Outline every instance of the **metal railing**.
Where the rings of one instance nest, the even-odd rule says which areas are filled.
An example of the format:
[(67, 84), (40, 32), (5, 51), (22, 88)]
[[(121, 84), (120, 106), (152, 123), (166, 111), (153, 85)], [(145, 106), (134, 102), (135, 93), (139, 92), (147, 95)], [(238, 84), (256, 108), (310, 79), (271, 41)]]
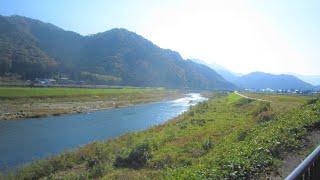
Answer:
[(294, 169), (291, 173), (285, 180), (320, 180), (320, 146), (318, 146), (303, 162), (299, 164), (299, 166)]

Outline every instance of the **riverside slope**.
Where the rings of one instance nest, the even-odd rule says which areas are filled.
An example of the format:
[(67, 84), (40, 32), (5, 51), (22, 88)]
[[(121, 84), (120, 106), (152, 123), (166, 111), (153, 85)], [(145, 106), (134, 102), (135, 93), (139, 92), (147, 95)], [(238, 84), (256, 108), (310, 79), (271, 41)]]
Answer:
[(246, 96), (271, 101), (271, 103), (244, 98), (234, 93), (216, 93), (206, 102), (200, 103), (178, 117), (164, 124), (136, 133), (130, 133), (115, 139), (91, 144), (72, 152), (63, 154), (40, 162), (36, 162), (22, 169), (13, 175), (12, 178), (30, 179), (35, 178), (64, 178), (75, 179), (79, 178), (90, 179), (98, 178), (107, 179), (163, 179), (256, 179), (262, 175), (267, 175), (278, 169), (283, 153), (300, 149), (307, 134), (307, 130), (316, 128), (319, 124), (320, 110), (320, 98), (305, 96), (295, 96), (268, 94), (258, 94), (242, 93)]
[(57, 117), (44, 117), (36, 119), (29, 119), (14, 121), (0, 121), (0, 141), (2, 145), (0, 145), (0, 170), (12, 169), (36, 159), (40, 159), (72, 149), (96, 141), (100, 141), (117, 137), (125, 133), (143, 130), (152, 126), (162, 124), (168, 120), (177, 116), (188, 109), (188, 107), (206, 99), (199, 94), (194, 93), (192, 94), (184, 94), (183, 97), (172, 100), (165, 100), (158, 102), (154, 102), (136, 105), (128, 107), (108, 109), (87, 113), (64, 115)]

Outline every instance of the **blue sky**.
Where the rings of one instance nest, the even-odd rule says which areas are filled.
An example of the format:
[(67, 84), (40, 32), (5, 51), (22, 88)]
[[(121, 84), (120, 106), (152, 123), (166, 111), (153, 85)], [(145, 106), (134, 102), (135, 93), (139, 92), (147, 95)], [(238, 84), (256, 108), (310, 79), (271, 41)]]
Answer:
[(262, 71), (276, 73), (320, 74), (320, 1), (312, 0), (305, 1), (299, 0), (178, 0), (119, 0), (115, 1), (107, 0), (57, 0), (53, 1), (35, 0), (0, 0), (0, 14), (5, 15), (17, 14), (37, 19), (54, 24), (64, 29), (74, 31), (84, 35), (105, 31), (117, 27), (122, 27), (135, 32), (145, 37), (161, 47), (176, 50), (185, 58), (198, 58), (210, 63), (220, 64), (236, 72), (245, 73), (256, 71)]

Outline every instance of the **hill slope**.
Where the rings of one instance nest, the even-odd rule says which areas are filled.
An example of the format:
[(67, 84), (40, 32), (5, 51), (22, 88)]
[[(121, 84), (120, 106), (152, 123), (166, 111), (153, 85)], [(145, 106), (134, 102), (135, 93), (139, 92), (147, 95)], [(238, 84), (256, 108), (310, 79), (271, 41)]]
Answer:
[(267, 88), (276, 89), (311, 89), (315, 88), (312, 85), (305, 82), (292, 75), (284, 75), (286, 74), (280, 75), (276, 75), (260, 72), (255, 72), (243, 76), (237, 79), (236, 84), (240, 87), (244, 88), (257, 89), (263, 89)]
[[(39, 77), (49, 77), (53, 74), (65, 74), (75, 80), (84, 80), (93, 83), (116, 85), (147, 86), (160, 86), (174, 88), (201, 89), (228, 89), (233, 88), (233, 85), (225, 80), (213, 70), (205, 66), (184, 59), (176, 52), (169, 50), (160, 48), (141, 36), (124, 29), (113, 29), (109, 31), (88, 36), (82, 36), (76, 33), (64, 30), (51, 24), (46, 23), (28, 18), (19, 16), (13, 16), (7, 17), (1, 16), (0, 21), (1, 29), (0, 34), (1, 50), (0, 68), (1, 74), (10, 73), (19, 73), (24, 79)], [(21, 68), (17, 70), (16, 66), (17, 62), (21, 66), (25, 65), (29, 67), (31, 74), (26, 72)], [(25, 52), (22, 58), (16, 58), (19, 51)], [(11, 28), (6, 30), (7, 26)]]
[(37, 46), (37, 41), (31, 36), (21, 30), (16, 26), (10, 22), (7, 18), (0, 16), (0, 76), (7, 72), (14, 72), (19, 74), (27, 78), (31, 78), (39, 76), (48, 76), (53, 71), (57, 64), (55, 60), (51, 58), (45, 53)]
[(214, 70), (226, 80), (232, 83), (236, 82), (237, 78), (242, 75), (233, 72), (220, 65), (213, 63), (209, 64), (201, 60), (197, 59), (192, 59), (192, 61), (205, 65), (209, 67)]

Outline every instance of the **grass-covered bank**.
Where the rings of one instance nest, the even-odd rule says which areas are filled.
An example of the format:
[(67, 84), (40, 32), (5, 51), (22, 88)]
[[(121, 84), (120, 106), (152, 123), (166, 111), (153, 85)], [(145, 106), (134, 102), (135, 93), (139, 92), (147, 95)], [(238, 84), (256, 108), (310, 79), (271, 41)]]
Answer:
[(20, 98), (25, 97), (29, 98), (34, 97), (67, 97), (74, 96), (93, 95), (97, 95), (120, 94), (125, 94), (144, 93), (158, 91), (160, 92), (165, 90), (162, 88), (129, 88), (131, 87), (125, 88), (67, 88), (53, 87), (49, 88), (33, 87), (0, 87), (0, 98)]
[(57, 115), (71, 113), (78, 113), (114, 107), (120, 107), (149, 102), (162, 100), (166, 98), (175, 98), (181, 96), (180, 92), (173, 90), (168, 90), (160, 88), (117, 88), (99, 89), (77, 88), (39, 88), (17, 87), (0, 87), (0, 120), (19, 119), (33, 117), (40, 117), (52, 115)]
[(215, 93), (208, 101), (199, 104), (175, 119), (163, 125), (157, 126), (145, 131), (127, 134), (112, 140), (90, 144), (75, 151), (62, 154), (49, 159), (35, 162), (6, 177), (10, 179), (36, 179), (40, 178), (47, 179), (79, 179), (94, 178), (117, 179), (246, 179), (257, 177), (275, 170), (281, 161), (281, 153), (299, 149), (308, 131), (318, 126), (320, 122), (320, 100), (308, 97), (299, 97), (299, 103), (294, 103), (290, 106), (284, 106), (291, 101), (297, 102), (296, 97), (288, 96), (282, 96), (273, 99), (272, 103), (255, 101), (242, 98), (235, 94), (219, 94)]

